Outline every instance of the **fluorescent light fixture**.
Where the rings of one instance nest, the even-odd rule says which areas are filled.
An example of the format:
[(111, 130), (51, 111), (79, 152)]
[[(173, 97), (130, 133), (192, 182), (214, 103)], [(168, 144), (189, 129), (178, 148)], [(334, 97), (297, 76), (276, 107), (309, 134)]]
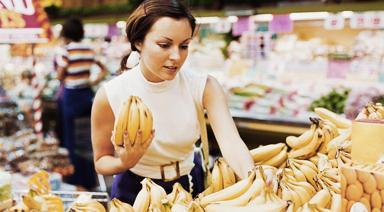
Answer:
[(353, 16), (354, 12), (352, 11), (345, 11), (341, 12), (341, 15), (345, 18), (351, 18)]
[(296, 20), (311, 20), (324, 19), (328, 17), (329, 15), (329, 13), (327, 12), (302, 12), (298, 13), (291, 13), (290, 16), (291, 20), (295, 21)]
[(252, 16), (252, 20), (256, 22), (268, 22), (272, 20), (273, 19), (273, 15), (271, 14), (259, 14), (261, 15), (256, 15)]
[(116, 27), (121, 29), (125, 28), (126, 24), (126, 21), (119, 21), (116, 23)]
[(216, 23), (220, 21), (220, 18), (218, 17), (197, 17), (196, 20), (197, 24), (207, 24)]

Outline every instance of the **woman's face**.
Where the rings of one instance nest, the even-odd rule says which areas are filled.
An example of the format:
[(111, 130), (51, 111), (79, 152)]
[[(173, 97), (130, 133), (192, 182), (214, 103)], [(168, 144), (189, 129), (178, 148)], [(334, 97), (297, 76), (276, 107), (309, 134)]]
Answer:
[(180, 69), (184, 62), (188, 54), (188, 46), (192, 36), (192, 29), (187, 18), (179, 19), (179, 20), (167, 17), (162, 17), (155, 22), (145, 37), (144, 42), (135, 46), (140, 50), (141, 60), (141, 67), (144, 77), (151, 82), (159, 82), (167, 80), (172, 80)]

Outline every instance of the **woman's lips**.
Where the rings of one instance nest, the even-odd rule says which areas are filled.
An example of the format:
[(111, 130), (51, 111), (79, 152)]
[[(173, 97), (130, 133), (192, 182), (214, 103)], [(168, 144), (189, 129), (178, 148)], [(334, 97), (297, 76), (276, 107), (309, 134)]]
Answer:
[(172, 72), (176, 72), (177, 71), (177, 67), (175, 66), (164, 66), (168, 71)]

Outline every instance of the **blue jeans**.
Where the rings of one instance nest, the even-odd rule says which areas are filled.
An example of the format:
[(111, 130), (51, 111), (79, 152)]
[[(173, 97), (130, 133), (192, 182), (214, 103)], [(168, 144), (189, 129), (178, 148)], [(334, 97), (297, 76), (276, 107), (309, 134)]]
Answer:
[[(67, 179), (68, 183), (79, 185), (83, 186), (89, 189), (93, 188), (96, 184), (96, 176), (93, 161), (89, 161), (83, 157), (80, 156), (74, 153), (80, 150), (76, 147), (76, 143), (81, 142), (76, 140), (76, 135), (75, 137), (76, 130), (75, 121), (78, 118), (82, 118), (86, 117), (90, 118), (94, 94), (93, 90), (90, 88), (72, 89), (64, 88), (62, 96), (62, 107), (63, 129), (63, 139), (64, 147), (68, 149), (71, 161), (75, 168), (75, 172), (72, 176)], [(90, 136), (90, 129), (89, 132), (89, 141), (91, 141)], [(91, 142), (88, 143), (91, 145)]]

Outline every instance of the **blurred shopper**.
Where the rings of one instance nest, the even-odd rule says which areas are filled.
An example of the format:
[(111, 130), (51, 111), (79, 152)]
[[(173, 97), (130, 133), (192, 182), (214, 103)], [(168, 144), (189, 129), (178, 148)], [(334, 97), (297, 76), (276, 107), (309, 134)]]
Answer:
[[(195, 194), (203, 190), (198, 188), (203, 182), (197, 176), (192, 174), (194, 166), (200, 164), (194, 161), (194, 146), (200, 135), (199, 121), (195, 104), (207, 110), (209, 119), (224, 158), (240, 177), (244, 178), (253, 167), (253, 162), (250, 154), (246, 146), (240, 137), (227, 106), (226, 98), (220, 85), (215, 78), (205, 75), (201, 75), (181, 69), (188, 54), (188, 48), (196, 27), (195, 19), (187, 9), (178, 0), (146, 0), (128, 17), (126, 31), (133, 53), (123, 58), (121, 65), (124, 72), (107, 83), (97, 92), (92, 110), (92, 140), (94, 151), (94, 159), (97, 172), (106, 175), (116, 175), (112, 187), (111, 196), (132, 204), (142, 187), (140, 183), (143, 178), (148, 177), (161, 186), (169, 193), (174, 183), (178, 182), (187, 190)], [(126, 139), (124, 147), (113, 145), (113, 127), (121, 105), (131, 95), (139, 96), (152, 112), (154, 123), (154, 130), (148, 140), (142, 142), (140, 130), (137, 135), (133, 147)]]
[[(63, 83), (62, 100), (63, 138), (65, 147), (69, 150), (71, 161), (74, 165), (75, 169), (75, 174), (68, 179), (69, 183), (82, 186), (88, 189), (93, 188), (96, 184), (96, 176), (94, 170), (93, 163), (76, 153), (82, 151), (77, 147), (81, 141), (77, 141), (75, 135), (76, 131), (75, 124), (76, 119), (90, 117), (91, 110), (94, 93), (91, 87), (98, 84), (104, 77), (107, 72), (105, 66), (100, 62), (95, 60), (95, 54), (91, 47), (81, 42), (84, 36), (84, 31), (82, 21), (75, 18), (69, 18), (63, 25), (61, 35), (65, 42), (64, 51), (61, 62), (58, 66), (57, 78)], [(91, 68), (95, 63), (101, 70), (93, 81), (91, 78)]]

